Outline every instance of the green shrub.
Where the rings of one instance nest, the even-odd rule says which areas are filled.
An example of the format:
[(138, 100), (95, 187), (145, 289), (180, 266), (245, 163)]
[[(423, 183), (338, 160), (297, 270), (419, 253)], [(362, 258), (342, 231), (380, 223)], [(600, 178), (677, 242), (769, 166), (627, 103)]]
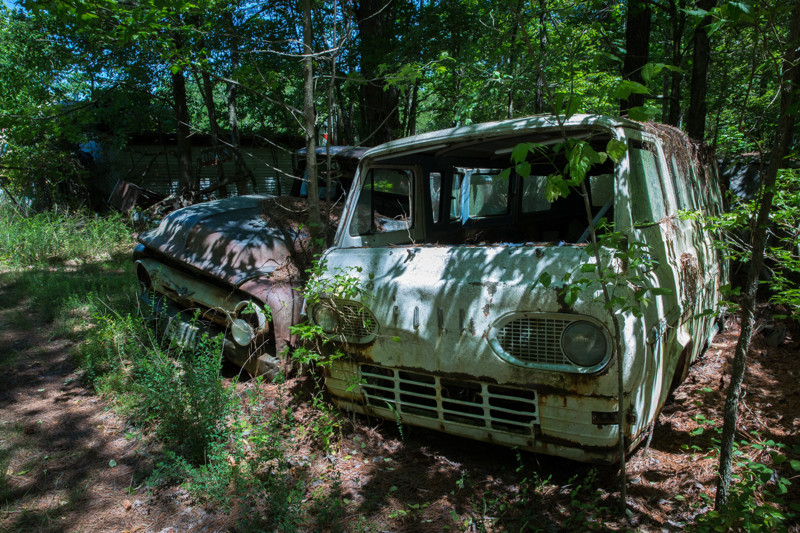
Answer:
[(102, 257), (108, 257), (110, 253), (133, 247), (132, 233), (124, 218), (119, 213), (103, 217), (89, 215), (84, 213), (56, 212), (43, 212), (30, 216), (26, 216), (8, 205), (0, 203), (0, 264), (16, 267), (45, 264), (67, 260), (86, 261)]
[(233, 390), (223, 384), (220, 374), (222, 353), (221, 338), (212, 339), (204, 335), (195, 349), (187, 352), (179, 359), (168, 357), (161, 352), (153, 351), (149, 357), (137, 359), (131, 379), (140, 391), (138, 409), (146, 419), (155, 422), (157, 433), (169, 447), (177, 451), (193, 464), (204, 463), (210, 445), (224, 436), (228, 415), (232, 407)]
[(189, 470), (185, 486), (195, 498), (226, 511), (230, 509), (234, 501), (247, 502), (242, 513), (238, 529), (244, 531), (258, 531), (269, 530), (298, 531), (305, 492), (305, 477), (294, 473), (289, 457), (295, 443), (292, 437), (294, 418), (289, 407), (282, 399), (282, 390), (275, 395), (275, 411), (265, 412), (264, 406), (267, 402), (263, 395), (260, 381), (256, 380), (249, 388), (244, 399), (234, 413), (225, 438), (211, 443), (206, 463)]
[[(739, 443), (734, 443), (734, 456), (738, 458), (736, 464), (737, 470), (733, 473), (728, 506), (721, 511), (713, 510), (714, 502), (710, 496), (701, 493), (704, 507), (708, 510), (698, 515), (689, 530), (701, 532), (720, 531), (737, 531), (760, 532), (786, 531), (788, 525), (797, 519), (800, 506), (796, 503), (787, 504), (788, 488), (792, 483), (778, 471), (778, 466), (788, 467), (794, 474), (800, 470), (800, 461), (791, 458), (786, 454), (787, 446), (769, 439), (764, 441), (750, 443), (744, 440)], [(772, 466), (751, 458), (760, 452), (768, 452)], [(800, 451), (795, 447), (794, 454)], [(758, 440), (758, 434), (753, 432)]]
[(201, 464), (206, 460), (209, 447), (226, 435), (228, 419), (235, 397), (233, 387), (225, 387), (220, 374), (222, 353), (221, 338), (212, 339), (204, 335), (194, 349), (178, 352), (163, 344), (141, 316), (95, 313), (93, 317), (94, 327), (78, 355), (77, 359), (87, 378), (100, 392), (108, 395), (119, 409), (135, 423), (153, 427), (168, 449), (174, 451), (192, 464)]

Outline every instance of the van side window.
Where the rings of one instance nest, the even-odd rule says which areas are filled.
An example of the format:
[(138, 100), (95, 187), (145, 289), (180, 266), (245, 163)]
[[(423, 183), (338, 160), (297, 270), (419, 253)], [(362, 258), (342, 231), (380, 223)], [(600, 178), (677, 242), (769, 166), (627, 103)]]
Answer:
[(429, 175), (430, 184), (429, 185), (430, 197), (433, 223), (438, 223), (440, 215), (441, 197), (442, 176), (440, 172), (431, 172)]
[(647, 145), (639, 142), (629, 141), (630, 169), (630, 188), (633, 223), (651, 223), (663, 219), (666, 215), (665, 200), (656, 155), (653, 151), (647, 149)]
[(674, 155), (670, 159), (670, 170), (673, 176), (677, 195), (678, 205), (678, 209), (685, 210), (694, 210), (698, 208), (698, 204), (695, 198), (693, 188), (691, 184), (694, 180), (694, 175), (692, 171), (692, 165), (688, 165), (684, 167), (688, 174), (682, 170)]
[(498, 177), (499, 171), (488, 171), (484, 169), (460, 169), (460, 173), (453, 175), (451, 196), (450, 219), (464, 222), (468, 219), (472, 219), (505, 215), (509, 213), (509, 203), (510, 179)]
[(353, 219), (349, 229), (350, 234), (354, 236), (399, 231), (406, 231), (412, 227), (413, 221), (412, 207), (413, 179), (412, 170), (391, 168), (373, 168), (368, 173), (360, 191)]
[(536, 176), (532, 175), (523, 179), (522, 192), (522, 204), (521, 208), (523, 213), (531, 213), (550, 210), (551, 205), (546, 198), (546, 194), (547, 176)]

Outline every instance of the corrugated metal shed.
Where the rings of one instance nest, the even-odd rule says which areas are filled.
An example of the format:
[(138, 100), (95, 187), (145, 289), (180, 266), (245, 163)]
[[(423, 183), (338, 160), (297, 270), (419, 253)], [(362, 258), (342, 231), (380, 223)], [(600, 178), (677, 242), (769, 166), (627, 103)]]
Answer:
[[(174, 143), (165, 144), (135, 140), (127, 146), (110, 157), (113, 179), (127, 181), (162, 194), (168, 195), (178, 191), (178, 171), (177, 150)], [(295, 178), (293, 172), (292, 149), (268, 146), (243, 146), (240, 151), (245, 165), (253, 175), (253, 180), (249, 179), (246, 191), (238, 191), (235, 184), (228, 184), (229, 195), (254, 193), (253, 181), (258, 193), (286, 194)], [(195, 174), (199, 171), (201, 188), (208, 187), (217, 178), (217, 167), (214, 163), (201, 165), (202, 159), (210, 163), (215, 159), (208, 146), (193, 146), (192, 153), (193, 170)], [(226, 178), (234, 176), (236, 170), (232, 159), (223, 157), (222, 164)]]

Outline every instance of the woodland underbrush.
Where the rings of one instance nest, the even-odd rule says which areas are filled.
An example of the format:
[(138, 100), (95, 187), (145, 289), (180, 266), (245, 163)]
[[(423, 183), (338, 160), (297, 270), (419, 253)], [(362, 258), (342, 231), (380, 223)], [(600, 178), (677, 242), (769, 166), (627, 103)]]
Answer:
[[(124, 221), (66, 214), (30, 219), (6, 212), (0, 215), (6, 299), (18, 294), (52, 326), (54, 336), (74, 339), (74, 360), (82, 378), (147, 444), (149, 460), (137, 472), (128, 491), (145, 499), (179, 487), (191, 502), (220, 517), (234, 531), (534, 531), (623, 530), (766, 531), (797, 530), (800, 498), (795, 482), (800, 474), (800, 444), (794, 431), (800, 429), (800, 396), (791, 389), (791, 352), (799, 346), (791, 334), (782, 348), (764, 347), (751, 372), (737, 455), (732, 511), (723, 517), (712, 510), (725, 367), (735, 342), (735, 324), (709, 351), (668, 404), (654, 429), (649, 446), (640, 448), (631, 459), (628, 505), (624, 512), (618, 507), (617, 471), (612, 467), (594, 467), (474, 442), (437, 433), (346, 414), (332, 407), (312, 365), (268, 383), (223, 364), (220, 340), (206, 337), (191, 351), (168, 343), (161, 326), (141, 317), (135, 278), (127, 256), (107, 254), (108, 250), (130, 250), (133, 243)], [(13, 510), (8, 474), (0, 471), (0, 501)], [(24, 316), (5, 320), (4, 327), (24, 327)], [(304, 363), (316, 363), (303, 352)], [(81, 258), (65, 265), (64, 258)]]

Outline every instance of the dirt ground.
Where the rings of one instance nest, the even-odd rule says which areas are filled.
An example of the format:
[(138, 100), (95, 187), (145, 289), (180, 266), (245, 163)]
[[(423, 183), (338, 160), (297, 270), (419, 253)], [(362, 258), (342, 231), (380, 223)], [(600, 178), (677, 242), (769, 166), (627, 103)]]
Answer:
[[(584, 531), (587, 515), (598, 530), (678, 531), (708, 506), (701, 493), (713, 498), (717, 457), (709, 449), (714, 430), (698, 431), (700, 415), (720, 424), (726, 381), (723, 377), (732, 357), (738, 327), (732, 320), (667, 404), (657, 422), (649, 447), (641, 446), (629, 461), (629, 517), (616, 519), (616, 468), (595, 468), (574, 462), (529, 454), (433, 432), (342, 414), (341, 440), (326, 454), (307, 442), (298, 447), (296, 460), (312, 478), (331, 480), (336, 470), (345, 502), (344, 531), (516, 531), (537, 528), (541, 531)], [(71, 362), (72, 342), (55, 336), (51, 326), (23, 307), (3, 307), (0, 316), (0, 531), (160, 532), (165, 533), (235, 530), (236, 512), (228, 516), (192, 499), (182, 487), (148, 488), (142, 484), (158, 457), (158, 447), (115, 415), (102, 400), (87, 388)], [(800, 444), (800, 398), (797, 332), (790, 332), (781, 346), (768, 347), (763, 336), (755, 337), (747, 375), (739, 439), (758, 441), (772, 439), (790, 446)], [(498, 496), (516, 501), (525, 494), (536, 517), (536, 524), (522, 523), (512, 514), (500, 518)], [(300, 399), (308, 386), (308, 381), (297, 377), (281, 390), (298, 405), (294, 412), (300, 424), (314, 413)], [(779, 474), (792, 479), (788, 499), (800, 502), (800, 477), (785, 468)], [(580, 519), (574, 501), (593, 502)], [(536, 486), (535, 495), (522, 493), (526, 486)], [(764, 451), (757, 459), (770, 464), (770, 456)], [(238, 384), (242, 388), (257, 386), (252, 381)], [(231, 376), (237, 369), (225, 368)], [(576, 496), (578, 487), (588, 487)]]

